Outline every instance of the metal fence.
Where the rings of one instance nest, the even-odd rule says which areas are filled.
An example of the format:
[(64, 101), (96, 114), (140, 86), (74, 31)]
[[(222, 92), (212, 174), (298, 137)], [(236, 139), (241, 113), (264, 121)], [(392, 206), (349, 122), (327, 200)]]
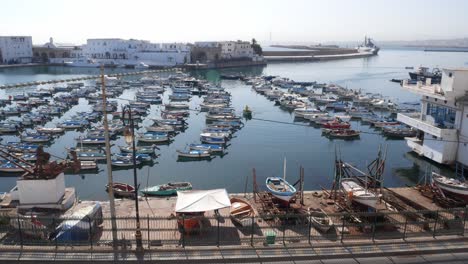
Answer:
[[(209, 245), (213, 246), (234, 245), (244, 245), (260, 243), (303, 243), (316, 244), (333, 241), (368, 241), (388, 239), (404, 239), (414, 237), (431, 237), (451, 235), (458, 236), (463, 235), (468, 231), (467, 220), (467, 208), (433, 211), (417, 211), (378, 213), (367, 212), (351, 214), (339, 213), (329, 215), (334, 224), (333, 228), (326, 232), (320, 231), (310, 215), (292, 215), (262, 216), (252, 217), (251, 221), (253, 225), (241, 226), (233, 222), (229, 216), (200, 217), (197, 224), (188, 229), (185, 224), (186, 218), (141, 216), (140, 223), (143, 246), (148, 249), (167, 246), (188, 246)], [(80, 246), (88, 248), (103, 248), (112, 246), (111, 218), (80, 219), (43, 217), (39, 216), (35, 218), (20, 216), (14, 217), (0, 216), (0, 248), (13, 247), (30, 247), (55, 248), (73, 246)], [(132, 217), (120, 217), (116, 219), (117, 225), (117, 237), (120, 247), (135, 248), (136, 219)]]

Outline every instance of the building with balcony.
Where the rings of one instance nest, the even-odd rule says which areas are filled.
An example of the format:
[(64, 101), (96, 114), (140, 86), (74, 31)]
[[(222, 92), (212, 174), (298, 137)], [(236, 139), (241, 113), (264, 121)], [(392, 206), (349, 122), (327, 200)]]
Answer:
[(413, 138), (406, 138), (409, 147), (418, 154), (441, 164), (454, 165), (459, 165), (464, 169), (468, 164), (468, 69), (443, 69), (441, 83), (439, 84), (432, 84), (430, 79), (426, 79), (425, 83), (419, 82), (411, 84), (407, 81), (403, 81), (402, 87), (410, 91), (422, 95), (421, 102), (421, 112), (417, 114), (408, 114), (398, 113), (397, 120), (418, 130), (417, 136)]
[(33, 49), (32, 40), (32, 36), (0, 36), (0, 64), (8, 64), (27, 63), (31, 63), (33, 56), (32, 47)]

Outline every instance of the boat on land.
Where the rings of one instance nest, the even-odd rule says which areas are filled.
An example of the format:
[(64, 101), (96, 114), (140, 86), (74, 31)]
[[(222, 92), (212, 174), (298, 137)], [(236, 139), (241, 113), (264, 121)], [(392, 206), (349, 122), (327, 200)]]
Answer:
[(193, 150), (183, 151), (177, 150), (178, 156), (180, 158), (207, 158), (211, 157), (211, 152), (206, 150)]
[(231, 219), (233, 222), (238, 224), (243, 227), (250, 227), (255, 224), (255, 218), (254, 218), (256, 215), (255, 211), (252, 206), (247, 200), (235, 197), (233, 197), (229, 199), (231, 203), (230, 210), (230, 215)]
[(458, 197), (462, 199), (466, 202), (468, 202), (468, 182), (452, 178), (447, 177), (437, 173), (433, 172), (432, 175), (432, 180), (434, 185), (435, 185), (442, 190), (446, 194)]
[(328, 232), (330, 229), (334, 227), (334, 225), (333, 221), (327, 213), (322, 209), (318, 210), (309, 210), (310, 218), (311, 223), (315, 228), (324, 233)]
[(284, 202), (288, 203), (295, 197), (297, 190), (295, 190), (297, 189), (284, 179), (279, 177), (268, 177), (266, 180), (266, 186), (269, 192), (276, 198)]
[(16, 217), (12, 217), (10, 220), (10, 226), (15, 229), (19, 231), (20, 229), (22, 234), (32, 238), (43, 239), (47, 239), (49, 234), (47, 226), (40, 222), (35, 215), (30, 216), (23, 215), (20, 217), (21, 216)]
[(192, 184), (189, 182), (169, 182), (169, 183), (145, 188), (140, 191), (145, 195), (150, 196), (167, 196), (176, 195), (178, 190), (179, 191), (183, 191), (192, 190)]
[[(135, 198), (135, 187), (126, 183), (114, 182), (112, 186), (113, 190), (114, 196), (120, 198)], [(109, 187), (108, 183), (105, 187), (106, 189), (107, 192), (109, 188)]]
[(364, 187), (355, 179), (351, 178), (341, 179), (341, 186), (347, 198), (352, 201), (371, 208), (375, 208), (378, 200), (380, 196)]

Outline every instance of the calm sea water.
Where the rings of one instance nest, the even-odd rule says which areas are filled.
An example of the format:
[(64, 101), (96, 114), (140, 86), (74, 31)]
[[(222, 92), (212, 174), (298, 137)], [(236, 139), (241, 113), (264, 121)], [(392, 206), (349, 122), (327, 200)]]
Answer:
[[(283, 158), (287, 158), (287, 178), (292, 182), (298, 179), (300, 166), (305, 167), (305, 189), (312, 190), (330, 186), (333, 176), (333, 165), (336, 148), (340, 148), (342, 159), (362, 169), (374, 159), (380, 145), (388, 147), (386, 167), (384, 177), (385, 185), (389, 187), (410, 185), (420, 180), (423, 175), (432, 169), (441, 170), (445, 173), (452, 173), (446, 168), (437, 166), (410, 153), (404, 140), (387, 140), (380, 135), (363, 133), (358, 141), (330, 140), (322, 136), (319, 128), (254, 120), (247, 121), (244, 127), (236, 133), (223, 157), (217, 157), (210, 161), (177, 162), (176, 150), (185, 148), (188, 144), (199, 142), (199, 134), (205, 126), (204, 113), (191, 113), (188, 129), (175, 137), (174, 142), (169, 145), (162, 145), (157, 153), (160, 155), (152, 165), (138, 168), (138, 178), (141, 186), (161, 184), (171, 181), (190, 181), (196, 189), (226, 188), (230, 192), (244, 192), (247, 179), (247, 192), (252, 190), (252, 169), (256, 168), (257, 180), (261, 188), (266, 177), (283, 175)], [(459, 67), (468, 66), (468, 56), (460, 53), (436, 53), (411, 50), (383, 50), (376, 57), (324, 62), (304, 63), (285, 63), (271, 64), (266, 67), (200, 71), (191, 73), (195, 76), (220, 83), (219, 74), (241, 72), (252, 75), (277, 75), (300, 81), (313, 81), (335, 83), (351, 88), (381, 94), (394, 101), (401, 103), (419, 101), (419, 97), (400, 88), (398, 84), (388, 81), (393, 78), (406, 78), (408, 70), (404, 70), (404, 66)], [(222, 81), (221, 85), (233, 94), (232, 104), (240, 114), (246, 104), (253, 110), (255, 118), (274, 120), (285, 122), (294, 122), (293, 114), (280, 109), (264, 97), (255, 93), (250, 87), (238, 81)], [(58, 79), (97, 73), (97, 69), (83, 69), (56, 67), (36, 67), (32, 68), (0, 69), (0, 84), (41, 80)], [(107, 181), (106, 164), (99, 164), (99, 173), (90, 173), (66, 176), (66, 185), (75, 187), (81, 199), (90, 199), (103, 200), (107, 199), (104, 187)], [(65, 157), (66, 153), (65, 148), (77, 145), (75, 139), (86, 132), (72, 131), (55, 139), (52, 145), (45, 149), (57, 157)], [(53, 120), (48, 124), (54, 124), (66, 119), (78, 111), (91, 109), (86, 100), (80, 100), (80, 105), (74, 107), (63, 116)], [(114, 180), (133, 184), (133, 175), (131, 170), (113, 170)], [(3, 175), (0, 179), (0, 191), (9, 191), (16, 183), (16, 178)], [(143, 127), (153, 123), (148, 119), (159, 117), (161, 106), (151, 106), (151, 113), (140, 125), (140, 132), (144, 131)], [(11, 94), (27, 91), (33, 88), (20, 88), (0, 91), (0, 98), (5, 98)], [(367, 126), (360, 126), (360, 122), (351, 122), (354, 128), (367, 132), (376, 132)], [(131, 89), (123, 93), (122, 98), (132, 99), (135, 91)], [(194, 109), (201, 101), (201, 98), (194, 96), (190, 103)], [(117, 152), (117, 146), (125, 144), (120, 137), (114, 143), (113, 151)], [(3, 136), (4, 141), (18, 141), (14, 136)]]

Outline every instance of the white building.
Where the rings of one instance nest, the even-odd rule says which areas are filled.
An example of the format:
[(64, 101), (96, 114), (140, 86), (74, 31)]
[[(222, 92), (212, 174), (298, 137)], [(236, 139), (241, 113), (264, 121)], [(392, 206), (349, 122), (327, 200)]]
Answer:
[(0, 64), (21, 63), (31, 63), (33, 55), (32, 48), (32, 36), (0, 36)]
[(86, 45), (84, 45), (79, 49), (72, 51), (71, 58), (89, 58), (99, 62), (109, 63), (112, 62), (116, 64), (135, 65), (141, 62), (145, 63), (151, 66), (173, 66), (186, 63), (190, 61), (190, 49), (188, 45), (180, 43), (152, 43), (148, 41), (131, 39), (129, 40), (114, 38), (107, 39), (88, 39)]
[(427, 78), (426, 83), (408, 84), (408, 80), (403, 82), (402, 87), (408, 90), (422, 95), (421, 104), (421, 112), (416, 115), (403, 114), (399, 113), (397, 119), (401, 122), (406, 124), (418, 130), (419, 136), (412, 138), (406, 138), (409, 147), (418, 154), (441, 164), (451, 164), (463, 165), (456, 168), (468, 166), (468, 69), (443, 69), (441, 84), (431, 84), (431, 80)]
[(254, 51), (249, 41), (243, 41), (237, 40), (239, 41), (228, 41), (220, 42), (222, 50), (222, 58), (226, 59), (247, 58), (253, 58), (255, 55)]

